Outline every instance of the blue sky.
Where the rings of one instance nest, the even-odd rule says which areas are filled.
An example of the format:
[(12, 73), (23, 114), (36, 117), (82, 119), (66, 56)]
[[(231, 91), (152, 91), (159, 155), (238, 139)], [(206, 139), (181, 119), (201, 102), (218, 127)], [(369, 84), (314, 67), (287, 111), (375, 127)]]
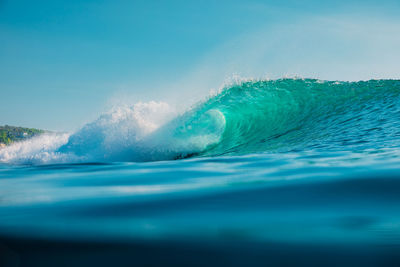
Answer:
[(206, 96), (210, 89), (216, 89), (232, 76), (276, 78), (295, 75), (325, 79), (352, 80), (375, 78), (400, 78), (400, 48), (400, 5), (399, 1), (242, 1), (38, 1), (0, 0), (0, 125), (4, 124), (70, 131), (95, 118), (103, 111), (116, 104), (154, 100), (186, 105)]

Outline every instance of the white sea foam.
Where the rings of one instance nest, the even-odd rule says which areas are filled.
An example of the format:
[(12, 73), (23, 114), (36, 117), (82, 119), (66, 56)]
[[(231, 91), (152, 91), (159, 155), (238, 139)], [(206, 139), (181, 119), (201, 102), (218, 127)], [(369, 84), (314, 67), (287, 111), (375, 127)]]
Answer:
[(70, 156), (68, 155), (57, 152), (57, 149), (68, 141), (69, 135), (65, 133), (59, 134), (52, 133), (50, 134), (44, 134), (24, 141), (13, 143), (13, 144), (2, 149), (0, 149), (0, 162), (12, 163), (35, 164), (42, 164), (58, 162), (67, 162), (71, 160)]
[(127, 160), (132, 152), (132, 149), (145, 137), (173, 118), (176, 114), (175, 110), (165, 103), (152, 101), (147, 103), (138, 103), (132, 106), (123, 106), (115, 107), (110, 111), (102, 115), (95, 121), (87, 124), (75, 133), (71, 134), (44, 134), (25, 141), (15, 143), (7, 147), (0, 150), (0, 162), (10, 163), (37, 164), (76, 162), (119, 160)]
[(167, 103), (151, 101), (147, 103), (138, 103), (130, 107), (126, 106), (115, 107), (109, 112), (100, 116), (98, 119), (91, 123), (86, 124), (82, 129), (72, 135), (66, 145), (60, 148), (61, 152), (67, 153), (71, 152), (87, 161), (126, 161), (131, 157), (132, 151), (140, 142), (144, 138), (174, 117), (176, 112)]

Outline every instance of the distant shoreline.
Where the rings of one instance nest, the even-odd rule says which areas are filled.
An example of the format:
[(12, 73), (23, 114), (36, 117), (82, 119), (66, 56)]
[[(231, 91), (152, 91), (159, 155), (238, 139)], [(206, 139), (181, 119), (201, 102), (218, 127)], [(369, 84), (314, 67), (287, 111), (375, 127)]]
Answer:
[(15, 142), (25, 140), (44, 133), (48, 131), (34, 128), (19, 127), (15, 126), (3, 125), (5, 126), (0, 126), (0, 148), (3, 148)]

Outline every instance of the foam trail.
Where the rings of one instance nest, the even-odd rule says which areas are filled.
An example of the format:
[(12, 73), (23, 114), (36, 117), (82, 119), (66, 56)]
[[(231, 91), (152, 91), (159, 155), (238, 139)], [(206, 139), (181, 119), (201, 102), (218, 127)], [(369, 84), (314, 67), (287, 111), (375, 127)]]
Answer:
[[(34, 137), (30, 139), (19, 142), (14, 143), (11, 145), (0, 150), (0, 162), (10, 163), (17, 164), (35, 164), (60, 163), (66, 163), (71, 161), (74, 156), (60, 153), (56, 151), (59, 147), (68, 142), (69, 134), (65, 133), (58, 134), (56, 133), (47, 133), (39, 136)], [(77, 158), (74, 160), (78, 160)]]

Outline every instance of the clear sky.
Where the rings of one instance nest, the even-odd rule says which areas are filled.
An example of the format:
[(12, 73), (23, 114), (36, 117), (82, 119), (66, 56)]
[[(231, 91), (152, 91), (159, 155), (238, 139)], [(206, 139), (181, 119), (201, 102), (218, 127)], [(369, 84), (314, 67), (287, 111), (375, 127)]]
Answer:
[(0, 0), (0, 125), (4, 124), (70, 131), (97, 117), (99, 113), (113, 105), (153, 100), (187, 105), (206, 96), (210, 89), (216, 89), (232, 76), (274, 78), (297, 75), (304, 77), (338, 80), (355, 80), (375, 78), (400, 78), (400, 1), (337, 0), (331, 1), (300, 0), (276, 1), (175, 0), (163, 1), (98, 1), (70, 0), (62, 1)]

